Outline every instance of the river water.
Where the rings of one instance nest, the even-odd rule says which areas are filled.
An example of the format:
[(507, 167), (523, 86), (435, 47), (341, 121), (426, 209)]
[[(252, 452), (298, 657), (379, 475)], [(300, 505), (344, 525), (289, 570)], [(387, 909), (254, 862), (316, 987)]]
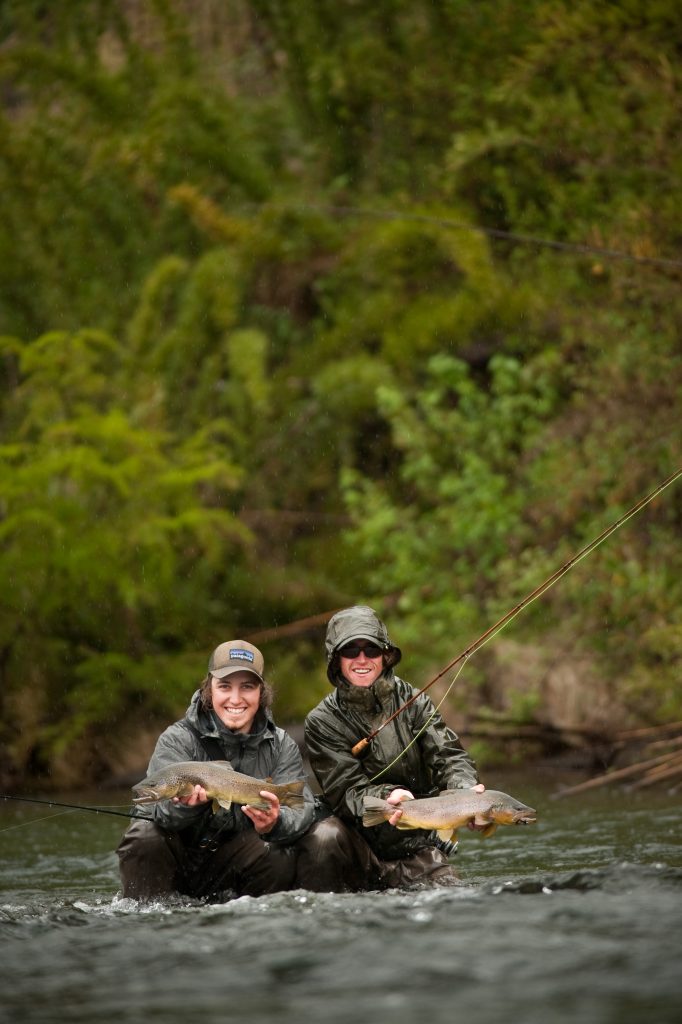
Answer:
[[(553, 801), (556, 783), (550, 778), (504, 776), (486, 781), (537, 807), (538, 824), (523, 828), (501, 828), (487, 841), (464, 830), (455, 860), (463, 885), (455, 889), (356, 894), (283, 893), (258, 899), (246, 897), (221, 905), (140, 905), (119, 897), (115, 849), (125, 819), (0, 801), (0, 1020), (11, 1022), (159, 1022), (163, 1024), (216, 1024), (220, 1022), (356, 1024), (439, 1024), (459, 1019), (484, 1024), (676, 1024), (682, 1020), (682, 848), (679, 794), (606, 789)], [(111, 804), (129, 797), (87, 793), (60, 799)]]

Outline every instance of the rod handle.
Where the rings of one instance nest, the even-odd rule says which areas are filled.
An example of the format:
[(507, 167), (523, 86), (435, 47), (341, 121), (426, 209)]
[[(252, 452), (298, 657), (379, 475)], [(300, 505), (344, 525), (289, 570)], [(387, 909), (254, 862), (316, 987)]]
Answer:
[(357, 758), (361, 757), (364, 752), (369, 745), (370, 740), (366, 736), (351, 748), (351, 753)]

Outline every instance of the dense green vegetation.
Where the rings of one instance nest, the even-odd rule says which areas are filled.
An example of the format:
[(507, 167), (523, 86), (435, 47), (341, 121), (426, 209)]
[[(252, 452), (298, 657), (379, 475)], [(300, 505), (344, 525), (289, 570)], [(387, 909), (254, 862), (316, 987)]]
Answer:
[[(4, 772), (70, 780), (83, 768), (110, 775), (136, 736), (181, 713), (215, 643), (243, 633), (260, 640), (278, 692), (278, 718), (297, 719), (326, 691), (320, 628), (276, 635), (276, 628), (359, 600), (381, 609), (405, 651), (404, 676), (425, 680), (643, 495), (681, 466), (682, 82), (679, 14), (672, 0), (623, 0), (618, 5), (554, 0), (380, 0), (227, 0), (97, 0), (49, 5), (36, 0), (7, 0), (0, 7), (0, 695)], [(682, 717), (681, 485), (677, 483), (509, 627), (504, 656), (494, 643), (475, 659), (450, 694), (451, 714), (476, 708), (552, 719), (541, 690), (550, 664), (578, 665), (576, 678), (599, 682), (601, 707), (584, 706), (573, 724), (657, 722)]]

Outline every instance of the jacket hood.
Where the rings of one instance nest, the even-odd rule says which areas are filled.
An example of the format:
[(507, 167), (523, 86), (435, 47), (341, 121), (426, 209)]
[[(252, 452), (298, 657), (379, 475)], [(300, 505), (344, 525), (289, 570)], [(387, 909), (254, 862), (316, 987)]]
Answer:
[(363, 639), (376, 642), (383, 649), (384, 669), (391, 669), (401, 660), (402, 654), (401, 650), (391, 642), (385, 625), (370, 606), (356, 605), (337, 612), (328, 622), (325, 644), (328, 665), (327, 674), (330, 681), (337, 686), (339, 675), (339, 661), (337, 652), (348, 640)]

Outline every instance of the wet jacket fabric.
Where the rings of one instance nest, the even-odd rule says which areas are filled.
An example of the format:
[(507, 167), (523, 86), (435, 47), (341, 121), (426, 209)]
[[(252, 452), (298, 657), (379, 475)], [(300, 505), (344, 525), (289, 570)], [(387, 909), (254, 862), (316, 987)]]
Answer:
[[(305, 740), (310, 762), (324, 796), (334, 813), (357, 829), (380, 859), (408, 857), (425, 847), (438, 845), (436, 833), (423, 830), (399, 830), (387, 823), (369, 828), (362, 827), (363, 797), (370, 796), (385, 798), (395, 788), (407, 788), (416, 798), (435, 795), (446, 789), (470, 788), (478, 782), (475, 764), (463, 748), (456, 734), (447, 726), (427, 695), (423, 694), (372, 740), (366, 754), (359, 760), (350, 751), (359, 740), (375, 729), (416, 693), (416, 689), (388, 669), (369, 687), (356, 687), (337, 675), (335, 690), (310, 712), (305, 721)], [(409, 744), (425, 725), (424, 730), (414, 744)]]
[[(285, 731), (275, 725), (269, 713), (259, 710), (252, 730), (249, 734), (235, 733), (224, 727), (214, 711), (202, 708), (198, 689), (193, 696), (185, 717), (167, 728), (159, 737), (148, 767), (148, 775), (174, 762), (191, 761), (228, 760), (235, 771), (279, 784), (304, 778), (305, 774), (298, 745)], [(219, 838), (226, 839), (246, 830), (253, 830), (253, 824), (235, 803), (228, 811), (221, 808), (214, 814), (211, 802), (193, 807), (173, 804), (169, 799), (150, 805), (154, 823), (165, 830), (179, 833), (188, 847)], [(314, 819), (314, 798), (307, 784), (304, 790), (305, 803), (302, 808), (281, 807), (279, 819), (273, 828), (261, 837), (269, 843), (291, 843), (307, 831)], [(202, 745), (202, 740), (208, 740), (207, 746)]]

